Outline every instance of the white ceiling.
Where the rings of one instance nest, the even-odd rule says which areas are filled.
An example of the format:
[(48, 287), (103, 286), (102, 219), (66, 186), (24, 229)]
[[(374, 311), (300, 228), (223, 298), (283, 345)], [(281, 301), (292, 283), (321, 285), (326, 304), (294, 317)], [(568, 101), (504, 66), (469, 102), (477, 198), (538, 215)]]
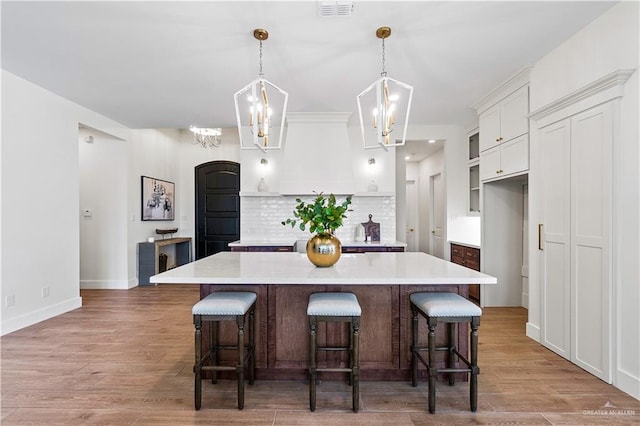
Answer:
[(191, 124), (210, 127), (235, 127), (233, 93), (258, 76), (258, 42), (252, 34), (254, 28), (266, 28), (271, 36), (264, 43), (264, 76), (289, 92), (289, 111), (353, 111), (352, 123), (357, 115), (356, 95), (380, 76), (381, 66), (381, 44), (374, 31), (384, 25), (392, 27), (392, 35), (386, 42), (386, 63), (389, 76), (415, 86), (410, 124), (471, 124), (474, 120), (473, 104), (510, 76), (532, 64), (615, 3), (609, 1), (494, 2), (356, 1), (352, 17), (319, 18), (316, 1), (278, 2), (267, 1), (187, 2), (2, 2), (2, 68), (132, 128), (187, 128)]

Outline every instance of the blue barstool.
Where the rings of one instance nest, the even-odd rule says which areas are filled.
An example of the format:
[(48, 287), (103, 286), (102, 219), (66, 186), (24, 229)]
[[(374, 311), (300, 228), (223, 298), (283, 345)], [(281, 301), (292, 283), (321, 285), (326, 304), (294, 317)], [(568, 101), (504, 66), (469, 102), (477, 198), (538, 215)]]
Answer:
[[(237, 397), (238, 409), (244, 409), (244, 379), (245, 367), (248, 367), (249, 383), (253, 385), (255, 376), (255, 304), (257, 297), (254, 292), (214, 292), (209, 295), (194, 305), (192, 311), (195, 328), (195, 363), (194, 367), (195, 379), (195, 392), (194, 399), (196, 411), (201, 408), (201, 390), (202, 371), (213, 371), (212, 383), (217, 383), (217, 371), (236, 371), (238, 391)], [(218, 341), (218, 326), (220, 321), (236, 321), (237, 329), (237, 345), (220, 345)], [(219, 366), (219, 350), (237, 350), (237, 366)], [(202, 346), (202, 335), (201, 331), (203, 322), (210, 322), (210, 349), (203, 355), (201, 354)], [(248, 344), (245, 344), (245, 325), (248, 317)], [(208, 365), (206, 361), (212, 361), (212, 365)], [(248, 353), (245, 359), (245, 351)]]
[[(448, 373), (449, 385), (455, 385), (455, 373), (470, 373), (470, 407), (472, 412), (477, 411), (477, 377), (479, 370), (477, 363), (478, 339), (478, 331), (482, 309), (472, 302), (457, 294), (449, 292), (423, 292), (411, 294), (410, 299), (412, 315), (412, 385), (416, 388), (418, 381), (418, 360), (428, 368), (428, 404), (430, 413), (435, 413), (436, 383), (436, 377), (438, 373)], [(470, 322), (470, 361), (459, 352), (456, 345), (457, 339), (457, 324), (463, 322)], [(418, 347), (418, 315), (423, 316), (426, 320), (428, 328), (428, 347)], [(436, 327), (439, 322), (448, 324), (447, 335), (447, 346), (436, 347)], [(446, 368), (436, 368), (435, 351), (446, 351), (448, 354), (446, 362)], [(456, 357), (468, 368), (455, 368)], [(420, 351), (428, 351), (428, 362), (421, 356)]]
[[(355, 294), (344, 292), (311, 293), (307, 309), (311, 336), (310, 341), (310, 411), (316, 411), (316, 389), (318, 372), (349, 372), (349, 381), (352, 387), (352, 410), (357, 413), (359, 409), (359, 333), (361, 309)], [(317, 322), (346, 322), (350, 324), (350, 337), (348, 346), (342, 347), (317, 346)], [(347, 351), (349, 355), (349, 367), (341, 368), (317, 368), (317, 350), (328, 351)]]

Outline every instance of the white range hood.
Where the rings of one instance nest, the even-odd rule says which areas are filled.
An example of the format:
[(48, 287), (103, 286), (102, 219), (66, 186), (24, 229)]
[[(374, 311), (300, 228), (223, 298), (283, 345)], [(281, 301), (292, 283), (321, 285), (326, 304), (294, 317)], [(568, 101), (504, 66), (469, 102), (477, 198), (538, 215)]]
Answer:
[(317, 192), (340, 194), (353, 194), (355, 190), (352, 155), (347, 126), (351, 113), (333, 112), (335, 113), (287, 113), (286, 117), (287, 125), (286, 137), (283, 146), (283, 166), (280, 184), (280, 193), (286, 195), (297, 195), (310, 194)]

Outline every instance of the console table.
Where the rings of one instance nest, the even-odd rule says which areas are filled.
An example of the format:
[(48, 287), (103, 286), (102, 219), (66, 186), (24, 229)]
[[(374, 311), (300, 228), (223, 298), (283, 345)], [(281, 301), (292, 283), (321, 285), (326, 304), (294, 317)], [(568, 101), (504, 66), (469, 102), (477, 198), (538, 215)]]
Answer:
[(159, 257), (164, 247), (173, 247), (175, 251), (175, 267), (180, 266), (188, 263), (192, 261), (191, 237), (178, 237), (159, 240), (152, 242), (142, 242), (138, 243), (138, 285), (155, 285), (150, 282), (150, 277), (161, 272), (159, 268)]

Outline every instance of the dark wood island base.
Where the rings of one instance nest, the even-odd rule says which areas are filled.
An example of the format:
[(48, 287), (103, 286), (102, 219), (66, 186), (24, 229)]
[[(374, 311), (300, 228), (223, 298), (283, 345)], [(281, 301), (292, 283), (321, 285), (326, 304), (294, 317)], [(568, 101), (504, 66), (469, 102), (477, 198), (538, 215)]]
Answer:
[[(409, 297), (413, 292), (438, 291), (452, 292), (468, 297), (468, 285), (312, 285), (306, 284), (266, 285), (200, 284), (200, 297), (204, 298), (213, 291), (252, 291), (257, 294), (256, 311), (256, 378), (263, 380), (304, 380), (308, 378), (309, 355), (309, 327), (306, 312), (309, 295), (314, 292), (343, 291), (355, 293), (362, 308), (360, 331), (360, 354), (361, 380), (392, 381), (411, 380), (411, 315)], [(318, 333), (318, 344), (343, 345), (348, 341), (348, 331), (344, 324), (329, 324), (321, 323)], [(319, 353), (318, 367), (345, 366), (348, 360), (347, 353)], [(458, 332), (458, 346), (461, 353), (466, 354), (468, 350), (468, 333), (466, 325), (460, 325)], [(235, 344), (236, 329), (230, 326), (221, 328), (221, 338), (224, 343)], [(420, 344), (426, 344), (426, 323), (420, 321)], [(346, 375), (341, 373), (324, 373), (326, 378), (337, 379)], [(438, 364), (444, 365), (444, 353), (438, 353)], [(438, 336), (438, 342), (445, 340), (443, 327)], [(209, 342), (203, 338), (203, 350), (207, 351)], [(421, 369), (418, 376), (426, 378), (426, 370)], [(203, 336), (208, 336), (208, 332), (203, 329)]]

